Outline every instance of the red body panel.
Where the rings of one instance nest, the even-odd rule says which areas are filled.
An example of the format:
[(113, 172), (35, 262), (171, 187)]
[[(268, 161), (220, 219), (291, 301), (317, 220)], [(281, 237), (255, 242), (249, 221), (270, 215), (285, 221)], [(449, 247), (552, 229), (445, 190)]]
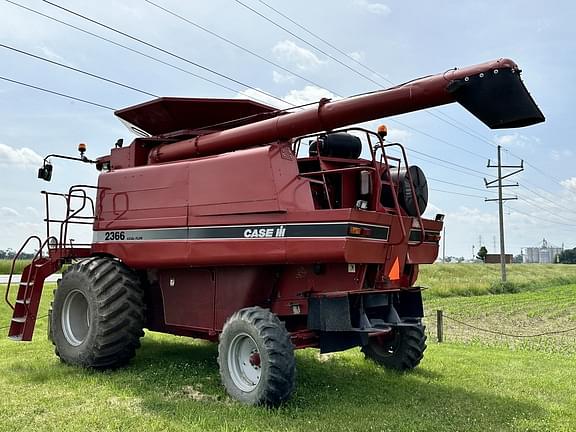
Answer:
[[(438, 252), (438, 243), (408, 242), (417, 219), (388, 212), (351, 208), (358, 198), (356, 180), (353, 173), (345, 173), (338, 184), (342, 186), (342, 204), (348, 208), (318, 209), (313, 199), (309, 179), (300, 174), (297, 160), (285, 145), (277, 144), (184, 161), (127, 168), (100, 174), (97, 204), (100, 214), (95, 225), (94, 253), (116, 256), (132, 268), (144, 270), (158, 269), (151, 281), (152, 291), (161, 291), (161, 297), (156, 296), (150, 309), (149, 326), (153, 330), (213, 338), (222, 328), (227, 317), (237, 310), (252, 305), (269, 307), (280, 316), (290, 317), (290, 331), (305, 331), (309, 296), (342, 296), (363, 290), (397, 290), (412, 283), (404, 275), (405, 265), (434, 261)], [(373, 237), (358, 237), (349, 233), (350, 226), (363, 227)], [(425, 230), (439, 232), (443, 223), (423, 220)]]

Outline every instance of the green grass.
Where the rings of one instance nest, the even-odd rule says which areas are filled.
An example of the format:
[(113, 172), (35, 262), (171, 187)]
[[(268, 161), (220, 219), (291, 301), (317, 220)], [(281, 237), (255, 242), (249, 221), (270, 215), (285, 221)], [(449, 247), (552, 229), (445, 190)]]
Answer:
[[(384, 370), (364, 360), (357, 349), (334, 355), (320, 357), (313, 349), (297, 352), (298, 381), (296, 394), (287, 405), (277, 410), (242, 406), (228, 398), (220, 384), (216, 360), (216, 345), (184, 338), (147, 333), (141, 350), (128, 368), (112, 372), (91, 372), (59, 363), (46, 336), (46, 319), (39, 320), (34, 343), (16, 343), (0, 338), (0, 388), (4, 391), (0, 403), (0, 431), (80, 431), (87, 430), (110, 431), (252, 431), (256, 430), (309, 431), (323, 430), (396, 431), (428, 430), (433, 431), (571, 431), (576, 429), (576, 392), (576, 368), (573, 356), (527, 350), (513, 351), (462, 344), (431, 344), (423, 363), (414, 373), (402, 375)], [(519, 298), (523, 295), (541, 295), (542, 301), (550, 301), (549, 312), (555, 309), (553, 292), (543, 292), (485, 297), (492, 299)], [(0, 308), (0, 325), (8, 322), (9, 309), (2, 304)], [(478, 313), (471, 304), (462, 316), (471, 317)], [(44, 314), (50, 299), (45, 295), (40, 314)], [(434, 301), (455, 301), (461, 299), (439, 299)], [(462, 306), (454, 303), (454, 313)], [(487, 300), (488, 307), (499, 309)], [(430, 308), (440, 303), (430, 303)]]
[(425, 298), (431, 298), (457, 296), (471, 296), (536, 290), (553, 286), (576, 284), (576, 265), (560, 264), (513, 264), (507, 266), (508, 281), (505, 285), (500, 283), (500, 264), (434, 264), (421, 266), (417, 284), (431, 288), (424, 292)]
[[(0, 259), (0, 274), (9, 274), (10, 272), (11, 267), (12, 263), (12, 260), (4, 259)], [(17, 260), (15, 266), (15, 274), (21, 274), (25, 266), (29, 264), (30, 260)]]

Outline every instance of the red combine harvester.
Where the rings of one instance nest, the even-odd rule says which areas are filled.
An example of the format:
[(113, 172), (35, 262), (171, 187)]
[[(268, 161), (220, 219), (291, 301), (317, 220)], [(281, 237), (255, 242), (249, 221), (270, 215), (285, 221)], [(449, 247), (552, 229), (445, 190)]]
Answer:
[[(520, 79), (520, 70), (512, 60), (502, 59), (419, 79), (389, 89), (337, 101), (321, 100), (315, 107), (287, 112), (247, 100), (162, 98), (115, 112), (134, 131), (143, 135), (124, 148), (120, 140), (108, 155), (91, 162), (80, 146), (80, 158), (68, 158), (95, 163), (100, 173), (97, 186), (75, 185), (66, 194), (44, 193), (46, 201), (47, 238), (31, 237), (26, 241), (38, 241), (38, 255), (23, 273), (14, 305), (8, 290), (5, 298), (14, 310), (8, 337), (17, 341), (31, 341), (45, 278), (70, 263), (58, 284), (50, 314), (49, 335), (62, 362), (97, 369), (114, 368), (127, 364), (140, 344), (144, 329), (220, 342), (218, 361), (223, 385), (232, 397), (244, 403), (274, 406), (288, 399), (294, 388), (295, 371), (294, 349), (314, 347), (329, 353), (360, 346), (366, 357), (386, 367), (404, 371), (418, 366), (426, 349), (421, 288), (415, 285), (419, 265), (435, 262), (444, 217), (422, 218), (428, 199), (426, 178), (418, 167), (409, 165), (402, 145), (384, 141), (385, 127), (375, 132), (346, 126), (457, 101), (490, 128), (523, 127), (545, 120)], [(93, 224), (93, 243), (82, 246), (69, 240), (69, 225), (73, 223)], [(55, 196), (65, 199), (66, 215), (57, 221), (49, 216), (49, 200)], [(47, 157), (38, 177), (51, 179), (52, 167)], [(52, 224), (58, 223), (57, 238), (49, 233)], [(307, 144), (308, 155), (298, 155)]]

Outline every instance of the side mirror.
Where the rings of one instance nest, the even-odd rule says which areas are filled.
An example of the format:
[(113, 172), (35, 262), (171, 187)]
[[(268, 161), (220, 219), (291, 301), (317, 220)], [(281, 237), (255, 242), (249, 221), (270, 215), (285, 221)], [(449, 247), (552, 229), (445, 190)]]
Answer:
[(49, 182), (50, 181), (52, 176), (53, 166), (49, 163), (45, 163), (43, 167), (39, 168), (38, 173), (38, 178)]

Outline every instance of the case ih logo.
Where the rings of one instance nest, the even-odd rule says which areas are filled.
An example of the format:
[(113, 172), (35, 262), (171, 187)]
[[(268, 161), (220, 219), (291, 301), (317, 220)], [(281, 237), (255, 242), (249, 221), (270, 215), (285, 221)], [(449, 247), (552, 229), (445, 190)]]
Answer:
[(252, 228), (245, 229), (243, 234), (244, 238), (264, 238), (281, 237), (285, 237), (286, 229), (283, 225), (278, 227), (274, 227)]

